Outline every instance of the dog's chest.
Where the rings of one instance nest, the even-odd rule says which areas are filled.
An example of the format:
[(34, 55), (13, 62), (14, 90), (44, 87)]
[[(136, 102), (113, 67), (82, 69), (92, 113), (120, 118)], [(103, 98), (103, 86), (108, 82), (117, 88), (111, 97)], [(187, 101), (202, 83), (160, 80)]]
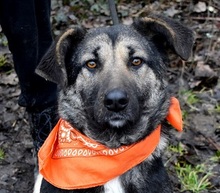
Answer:
[(119, 177), (117, 177), (108, 182), (104, 185), (104, 193), (124, 193), (123, 186), (122, 188), (121, 182)]

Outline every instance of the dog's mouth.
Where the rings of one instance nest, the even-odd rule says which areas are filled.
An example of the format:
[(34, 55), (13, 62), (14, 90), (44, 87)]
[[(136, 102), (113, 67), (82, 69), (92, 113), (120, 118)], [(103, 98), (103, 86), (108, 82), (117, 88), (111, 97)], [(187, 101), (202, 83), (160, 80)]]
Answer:
[(126, 126), (126, 120), (120, 119), (112, 119), (114, 120), (110, 120), (109, 123), (110, 126), (113, 127), (119, 128), (124, 126), (125, 124)]
[(128, 120), (123, 116), (117, 115), (118, 116), (113, 116), (109, 118), (106, 122), (111, 128), (121, 128), (128, 124)]

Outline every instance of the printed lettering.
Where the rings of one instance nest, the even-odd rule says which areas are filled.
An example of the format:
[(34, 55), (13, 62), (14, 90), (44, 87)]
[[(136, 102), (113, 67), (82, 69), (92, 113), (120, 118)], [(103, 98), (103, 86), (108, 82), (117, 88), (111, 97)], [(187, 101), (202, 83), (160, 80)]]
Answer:
[(68, 149), (68, 156), (70, 156), (72, 152), (72, 149)]
[(113, 149), (114, 153), (117, 154), (118, 154), (118, 147), (117, 149)]
[(114, 155), (114, 153), (112, 149), (109, 150), (109, 155)]
[(83, 151), (81, 148), (79, 151), (78, 149), (78, 156), (82, 155)]
[(77, 154), (77, 150), (75, 148), (72, 153), (72, 155), (74, 158)]

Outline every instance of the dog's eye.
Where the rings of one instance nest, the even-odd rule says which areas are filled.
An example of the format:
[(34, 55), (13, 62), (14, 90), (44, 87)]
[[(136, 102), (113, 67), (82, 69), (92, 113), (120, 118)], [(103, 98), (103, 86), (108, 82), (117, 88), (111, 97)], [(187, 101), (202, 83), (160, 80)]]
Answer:
[(87, 67), (91, 69), (93, 69), (97, 67), (97, 63), (94, 61), (88, 61), (86, 64)]
[(132, 63), (133, 66), (138, 66), (142, 64), (142, 60), (139, 58), (134, 58), (131, 63)]

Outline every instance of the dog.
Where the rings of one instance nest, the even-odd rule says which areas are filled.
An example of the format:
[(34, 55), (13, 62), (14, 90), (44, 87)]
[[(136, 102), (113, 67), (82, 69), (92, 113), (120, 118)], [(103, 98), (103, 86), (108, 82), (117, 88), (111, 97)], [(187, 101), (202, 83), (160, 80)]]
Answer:
[[(68, 140), (73, 141), (81, 134), (80, 138), (88, 145), (91, 138), (91, 144), (97, 142), (98, 146), (105, 147), (113, 151), (117, 152), (142, 142), (153, 134), (161, 124), (160, 140), (147, 158), (143, 158), (117, 175), (96, 184), (96, 177), (90, 185), (80, 186), (72, 186), (71, 181), (68, 186), (60, 185), (62, 180), (65, 184), (66, 172), (75, 173), (76, 164), (63, 164), (64, 169), (52, 165), (57, 163), (59, 158), (67, 155), (66, 161), (72, 159), (68, 155), (77, 155), (72, 151), (58, 151), (54, 154), (48, 167), (56, 177), (57, 184), (44, 172), (40, 193), (114, 193), (172, 193), (172, 187), (167, 173), (162, 162), (162, 153), (166, 144), (166, 134), (170, 127), (166, 122), (166, 117), (168, 113), (172, 97), (166, 78), (166, 68), (169, 61), (170, 52), (186, 60), (190, 57), (194, 39), (192, 31), (178, 22), (160, 15), (150, 15), (136, 20), (130, 25), (121, 24), (113, 26), (96, 28), (88, 30), (78, 27), (66, 31), (58, 38), (45, 55), (37, 68), (36, 72), (46, 79), (58, 84), (59, 88), (58, 110), (60, 118), (65, 121), (72, 132), (72, 127), (76, 128), (75, 134), (70, 134)], [(132, 153), (116, 168), (116, 172), (126, 165), (126, 160), (132, 161), (139, 154), (143, 151), (150, 149), (151, 141), (148, 146), (144, 145), (136, 152)], [(80, 171), (75, 178), (81, 182), (93, 175), (87, 168), (81, 176)], [(50, 149), (49, 154), (55, 150), (56, 141)], [(103, 154), (97, 153), (92, 154), (92, 159), (99, 154), (105, 160), (102, 150)], [(105, 166), (100, 166), (96, 172), (102, 171)], [(93, 163), (88, 159), (87, 163), (92, 167)], [(109, 175), (106, 171), (102, 176)], [(108, 163), (104, 160), (101, 164)], [(68, 132), (64, 127), (63, 131)], [(41, 154), (45, 156), (46, 152)]]

